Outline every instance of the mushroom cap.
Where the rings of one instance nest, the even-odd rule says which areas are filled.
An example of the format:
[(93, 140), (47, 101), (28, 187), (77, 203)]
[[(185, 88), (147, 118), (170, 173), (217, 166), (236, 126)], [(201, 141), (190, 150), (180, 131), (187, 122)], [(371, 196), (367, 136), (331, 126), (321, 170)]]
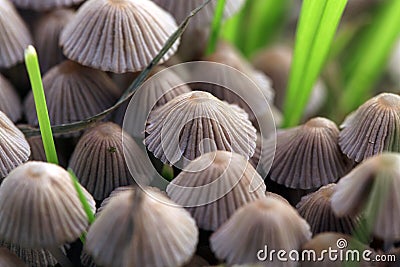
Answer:
[(28, 29), (24, 22), (17, 12), (12, 3), (8, 0), (0, 0), (0, 48), (0, 68), (8, 68), (18, 63), (23, 61), (24, 57), (24, 51), (27, 46), (32, 43), (32, 39)]
[(400, 164), (400, 154), (396, 153), (384, 153), (379, 155), (369, 158), (355, 168), (338, 182), (332, 197), (331, 202), (332, 208), (337, 216), (356, 215), (362, 212), (366, 219), (372, 223), (372, 232), (375, 236), (385, 240), (400, 240)]
[[(146, 175), (149, 171), (143, 170), (147, 165), (136, 166), (132, 167), (137, 171), (131, 175), (130, 171), (126, 163), (137, 162), (146, 157), (136, 142), (127, 135), (122, 136), (123, 132), (120, 126), (111, 122), (104, 122), (86, 131), (77, 144), (69, 162), (69, 167), (74, 170), (80, 182), (93, 196), (97, 200), (102, 200), (108, 196), (114, 189), (121, 186), (130, 185), (134, 183), (133, 176), (145, 184), (149, 184), (151, 178)], [(132, 157), (136, 157), (135, 161), (125, 159), (124, 150)]]
[[(52, 125), (56, 125), (74, 122), (85, 119), (98, 113), (111, 106), (116, 102), (119, 95), (119, 90), (106, 73), (86, 67), (80, 65), (72, 61), (65, 61), (60, 64), (50, 69), (45, 75), (43, 79), (43, 84), (48, 106), (50, 121)], [(30, 125), (38, 125), (37, 115), (35, 109), (35, 104), (32, 90), (25, 99), (25, 114)]]
[(219, 150), (231, 151), (242, 155), (247, 159), (253, 155), (256, 145), (256, 130), (248, 119), (247, 113), (235, 105), (231, 105), (216, 98), (208, 93), (200, 91), (192, 91), (178, 96), (164, 105), (151, 111), (146, 126), (146, 132), (148, 135), (145, 139), (145, 144), (149, 150), (164, 163), (174, 164), (183, 159), (185, 165), (192, 160), (204, 153)]
[(21, 104), (19, 97), (17, 93), (10, 82), (3, 76), (0, 73), (0, 111), (4, 112), (10, 119), (14, 122), (18, 121), (21, 117), (22, 113), (22, 109)]
[(48, 69), (62, 62), (65, 58), (62, 52), (62, 50), (59, 44), (59, 39), (61, 32), (66, 24), (71, 21), (74, 16), (75, 12), (73, 9), (56, 9), (50, 12), (43, 15), (34, 25), (33, 35), (40, 62), (40, 66), (43, 73), (46, 73)]
[[(335, 123), (325, 118), (318, 117), (312, 119), (300, 126), (277, 132), (277, 141), (275, 155), (270, 172), (270, 179), (289, 188), (302, 189), (307, 189), (318, 188), (322, 186), (336, 181), (351, 169), (353, 163), (341, 153), (338, 142), (339, 131)], [(262, 163), (267, 168), (270, 164), (272, 154), (267, 151), (263, 154)], [(270, 145), (265, 149), (271, 149)]]
[(87, 241), (84, 248), (87, 253), (91, 255), (96, 263), (104, 267), (135, 266), (152, 266), (156, 267), (167, 266), (180, 266), (189, 261), (195, 251), (198, 238), (198, 231), (194, 221), (186, 210), (177, 206), (163, 194), (150, 190), (143, 192), (139, 187), (134, 190), (128, 190), (122, 191), (113, 197), (90, 228), (87, 237)]
[(224, 151), (217, 151), (204, 154), (193, 161), (167, 186), (167, 194), (173, 201), (187, 209), (195, 219), (199, 228), (212, 231), (216, 230), (239, 208), (247, 203), (259, 198), (265, 196), (266, 187), (263, 180), (248, 161), (242, 156), (235, 153)]
[[(129, 72), (135, 72), (143, 70), (160, 51), (170, 36), (177, 30), (177, 25), (173, 17), (168, 13), (149, 0), (88, 0), (79, 8), (75, 17), (71, 22), (67, 24), (60, 37), (60, 43), (63, 47), (64, 54), (69, 58), (82, 64), (88, 66), (105, 71), (109, 71), (118, 73)], [(165, 61), (174, 54), (177, 49), (179, 42), (176, 42), (166, 54), (160, 62), (161, 63)]]
[[(282, 201), (272, 197), (263, 197), (243, 206), (234, 213), (231, 218), (216, 231), (212, 235), (210, 239), (211, 249), (219, 259), (225, 259), (228, 265), (236, 264), (259, 263), (256, 253), (266, 245), (268, 245), (268, 250), (277, 249), (275, 250), (284, 249), (285, 251), (298, 250), (302, 244), (311, 238), (310, 228), (306, 221), (300, 217), (294, 208)], [(285, 262), (282, 266), (296, 266), (297, 263), (289, 262)], [(274, 263), (279, 264), (275, 260)]]
[(9, 267), (27, 267), (27, 265), (13, 253), (6, 248), (2, 247), (0, 249), (0, 266)]
[(12, 170), (29, 159), (30, 153), (30, 147), (22, 132), (15, 126), (12, 122), (4, 113), (0, 111), (0, 171), (0, 180), (6, 177), (9, 173)]
[(39, 0), (41, 1), (35, 0), (10, 0), (19, 8), (28, 9), (32, 9), (38, 11), (44, 11), (57, 8), (71, 6), (78, 4), (84, 1), (85, 0)]
[[(202, 0), (186, 0), (182, 1), (170, 0), (152, 0), (157, 4), (166, 10), (173, 15), (178, 23), (184, 22), (184, 20), (190, 13), (192, 11), (205, 2)], [(197, 15), (193, 17), (188, 27), (189, 31), (203, 28), (208, 27), (214, 18), (215, 10), (216, 5), (217, 1), (210, 1)], [(225, 7), (223, 16), (225, 19), (230, 17), (238, 11), (239, 11), (245, 1), (243, 0), (226, 0)]]
[(348, 216), (340, 217), (336, 216), (331, 207), (331, 198), (336, 184), (330, 184), (320, 188), (319, 190), (303, 197), (300, 202), (295, 206), (301, 216), (309, 223), (313, 234), (317, 234), (323, 232), (338, 232), (346, 234), (353, 234), (355, 229), (359, 226), (359, 216)]
[(383, 93), (370, 99), (347, 117), (341, 126), (342, 129), (339, 136), (339, 144), (344, 154), (357, 162), (361, 162), (367, 158), (385, 151), (400, 152), (400, 96), (389, 93)]
[[(71, 242), (77, 239), (88, 226), (88, 220), (78, 196), (72, 180), (68, 172), (56, 165), (48, 163), (31, 161), (19, 166), (10, 173), (0, 186), (0, 212), (2, 215), (0, 218), (0, 238), (5, 241), (18, 244), (23, 247), (30, 248), (48, 248), (61, 245), (67, 242)], [(93, 209), (95, 205), (94, 201), (86, 191), (82, 188), (85, 193)]]

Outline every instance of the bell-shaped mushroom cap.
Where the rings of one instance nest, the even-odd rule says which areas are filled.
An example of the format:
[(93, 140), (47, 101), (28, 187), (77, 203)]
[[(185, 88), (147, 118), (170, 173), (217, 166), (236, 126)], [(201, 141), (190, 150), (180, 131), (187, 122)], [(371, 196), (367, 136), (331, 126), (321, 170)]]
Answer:
[[(0, 187), (0, 227), (0, 238), (5, 241), (18, 244), (23, 247), (30, 248), (48, 248), (61, 245), (67, 242), (71, 242), (77, 239), (80, 235), (88, 226), (88, 220), (69, 173), (57, 165), (41, 162), (28, 162), (18, 167), (11, 172), (3, 182)], [(86, 191), (82, 188), (85, 193), (92, 208), (95, 206), (94, 201)]]
[(231, 151), (242, 155), (247, 159), (253, 155), (256, 145), (256, 130), (248, 119), (247, 113), (235, 105), (231, 105), (220, 100), (208, 93), (200, 91), (194, 91), (176, 97), (164, 105), (151, 111), (147, 122), (146, 131), (148, 135), (145, 140), (146, 147), (158, 158), (164, 163), (174, 164), (183, 159), (185, 165), (192, 160), (204, 153), (219, 150)]
[(27, 267), (27, 265), (20, 259), (14, 254), (7, 249), (8, 248), (1, 247), (0, 250), (0, 266), (9, 267)]
[(72, 6), (80, 3), (84, 1), (85, 0), (41, 0), (39, 1), (35, 0), (11, 0), (18, 8), (29, 9), (31, 9), (39, 11), (43, 11), (57, 8), (62, 7)]
[(372, 157), (364, 161), (339, 181), (332, 196), (331, 201), (332, 208), (337, 216), (354, 215), (358, 214), (363, 211), (363, 214), (372, 225), (372, 232), (375, 236), (385, 240), (400, 240), (400, 167), (400, 154), (394, 153), (385, 153)]
[(167, 186), (167, 195), (176, 203), (187, 208), (196, 221), (199, 228), (213, 231), (220, 227), (239, 207), (258, 198), (265, 196), (266, 187), (263, 180), (248, 161), (242, 156), (235, 153), (224, 151), (217, 151), (204, 154), (193, 161)]
[[(87, 118), (96, 114), (113, 105), (116, 101), (119, 94), (119, 90), (109, 77), (103, 72), (82, 66), (72, 61), (66, 61), (54, 67), (47, 72), (43, 79), (43, 84), (46, 96), (51, 124), (55, 125), (74, 122)], [(31, 90), (25, 101), (25, 111), (27, 119), (30, 125), (38, 125), (33, 94)]]
[[(186, 0), (182, 1), (170, 0), (153, 0), (153, 1), (173, 15), (178, 23), (180, 23), (189, 15), (191, 11), (195, 9), (205, 2), (202, 0)], [(201, 29), (209, 26), (214, 17), (217, 1), (210, 1), (199, 13), (194, 16), (188, 26), (188, 30)], [(228, 18), (240, 10), (245, 1), (243, 0), (227, 0), (225, 4), (225, 9), (223, 14), (224, 18)]]
[[(352, 166), (352, 162), (344, 156), (340, 150), (338, 143), (339, 131), (335, 123), (325, 118), (318, 117), (312, 119), (300, 126), (278, 132), (275, 156), (270, 172), (270, 179), (289, 188), (302, 189), (313, 189), (336, 181), (342, 176), (348, 172)], [(267, 151), (263, 153), (262, 164), (265, 166), (269, 166), (272, 154)], [(265, 146), (269, 149), (271, 146)]]
[(152, 266), (156, 267), (167, 266), (180, 266), (189, 261), (195, 251), (198, 238), (198, 231), (194, 221), (186, 210), (177, 206), (163, 194), (150, 190), (143, 191), (139, 188), (122, 191), (114, 196), (97, 218), (89, 230), (84, 250), (91, 256), (98, 265), (106, 267), (133, 266)]
[(62, 50), (59, 44), (59, 38), (62, 30), (67, 23), (73, 18), (75, 13), (73, 9), (56, 9), (52, 11), (43, 15), (34, 25), (34, 29), (33, 33), (34, 39), (40, 62), (40, 66), (43, 73), (46, 73), (48, 69), (62, 62), (65, 58), (62, 52)]
[(22, 113), (21, 103), (19, 97), (15, 91), (11, 83), (8, 81), (0, 74), (0, 111), (4, 112), (10, 119), (14, 122), (18, 121), (21, 117)]
[(366, 102), (347, 117), (341, 126), (342, 129), (339, 136), (339, 144), (344, 154), (357, 162), (360, 162), (367, 158), (385, 151), (400, 152), (400, 96), (388, 93), (382, 93)]
[(23, 21), (12, 4), (9, 0), (0, 0), (0, 48), (0, 68), (8, 68), (18, 63), (23, 61), (24, 57), (24, 51), (27, 46), (32, 43), (31, 36), (28, 29)]
[(4, 113), (0, 111), (0, 171), (0, 181), (7, 176), (9, 172), (15, 168), (29, 159), (30, 153), (30, 147), (22, 132), (15, 126), (12, 122)]
[[(168, 13), (149, 0), (89, 0), (79, 8), (75, 17), (65, 28), (62, 33), (60, 39), (60, 43), (63, 47), (64, 54), (69, 58), (82, 64), (88, 66), (105, 71), (109, 71), (118, 73), (129, 72), (135, 72), (143, 70), (160, 51), (168, 39), (174, 32), (177, 28), (174, 18)], [(177, 50), (178, 42), (176, 42), (163, 58), (160, 63), (167, 60)]]
[[(310, 228), (306, 221), (300, 217), (296, 210), (284, 202), (272, 197), (264, 197), (245, 205), (235, 212), (230, 219), (217, 230), (210, 238), (211, 249), (219, 259), (225, 259), (228, 264), (260, 263), (257, 257), (257, 252), (267, 244), (269, 250), (274, 249), (278, 250), (282, 249), (286, 251), (294, 250), (298, 250), (302, 244), (311, 238)], [(286, 262), (276, 266), (296, 266), (296, 262)]]
[(331, 207), (331, 198), (336, 184), (330, 184), (320, 188), (319, 190), (303, 197), (296, 207), (299, 213), (310, 225), (312, 233), (315, 234), (323, 232), (338, 232), (346, 234), (352, 234), (357, 227), (359, 227), (359, 216), (349, 216), (339, 217), (335, 215)]
[(102, 200), (108, 196), (115, 188), (122, 186), (133, 184), (134, 182), (132, 175), (145, 184), (149, 184), (151, 178), (144, 175), (150, 172), (140, 169), (147, 165), (138, 166), (137, 172), (131, 175), (124, 156), (124, 145), (127, 153), (136, 158), (136, 163), (146, 156), (133, 139), (126, 135), (122, 138), (123, 132), (120, 126), (110, 122), (105, 123), (101, 123), (87, 131), (81, 138), (76, 146), (69, 163), (69, 167), (73, 169), (82, 185), (91, 193), (96, 200)]

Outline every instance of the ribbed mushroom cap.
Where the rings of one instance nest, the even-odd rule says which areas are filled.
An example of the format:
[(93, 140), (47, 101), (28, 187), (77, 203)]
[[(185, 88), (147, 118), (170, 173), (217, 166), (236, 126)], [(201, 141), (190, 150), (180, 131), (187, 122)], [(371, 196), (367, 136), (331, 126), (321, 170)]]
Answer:
[(9, 172), (15, 168), (29, 159), (30, 153), (30, 147), (23, 134), (12, 122), (4, 113), (0, 111), (0, 171), (0, 181), (7, 176)]
[[(11, 172), (3, 182), (0, 187), (0, 212), (2, 215), (0, 218), (0, 238), (5, 241), (15, 243), (27, 248), (48, 248), (61, 245), (76, 240), (80, 235), (88, 226), (88, 220), (78, 196), (72, 180), (68, 172), (56, 165), (42, 162), (28, 162), (18, 167)], [(94, 201), (86, 191), (82, 188), (90, 203), (93, 209), (95, 205)]]
[(355, 229), (359, 226), (359, 216), (349, 216), (339, 217), (335, 215), (331, 207), (331, 198), (336, 184), (330, 184), (320, 188), (319, 190), (303, 197), (296, 207), (299, 213), (310, 225), (312, 233), (315, 234), (323, 232), (338, 232), (348, 234), (353, 234)]
[(35, 136), (27, 138), (27, 140), (30, 146), (31, 152), (29, 159), (35, 161), (42, 161), (46, 162), (47, 161), (46, 154), (45, 154), (43, 142), (41, 136)]
[(98, 265), (106, 267), (133, 266), (180, 266), (189, 261), (195, 251), (198, 238), (198, 231), (195, 222), (183, 208), (177, 206), (164, 195), (150, 190), (144, 191), (138, 189), (123, 191), (111, 199), (89, 230), (86, 243), (84, 248), (93, 258)]
[(8, 68), (18, 63), (23, 61), (24, 57), (24, 50), (28, 45), (32, 43), (32, 39), (28, 29), (23, 21), (12, 4), (9, 0), (0, 0), (0, 48), (0, 68)]
[(43, 11), (57, 8), (62, 7), (72, 6), (80, 3), (84, 1), (85, 0), (39, 0), (41, 1), (35, 0), (11, 0), (17, 7), (25, 9), (31, 9), (39, 11)]
[[(72, 61), (66, 61), (54, 67), (47, 72), (43, 79), (43, 84), (48, 106), (50, 120), (51, 124), (56, 125), (73, 122), (85, 119), (96, 114), (113, 105), (116, 101), (119, 94), (119, 90), (109, 77), (103, 72), (82, 66)], [(30, 125), (38, 125), (33, 94), (31, 90), (25, 101), (25, 111), (27, 119)]]
[(258, 198), (265, 196), (266, 187), (263, 180), (248, 161), (241, 155), (225, 151), (217, 151), (204, 154), (193, 161), (167, 186), (167, 194), (173, 201), (182, 206), (187, 207), (187, 209), (195, 219), (199, 228), (213, 231), (220, 227), (239, 207)]
[[(302, 244), (311, 238), (310, 228), (306, 221), (300, 217), (296, 210), (284, 202), (271, 197), (264, 197), (245, 205), (235, 212), (230, 219), (217, 230), (210, 238), (211, 249), (219, 259), (225, 259), (228, 264), (260, 263), (257, 257), (257, 252), (268, 244), (268, 250), (276, 249), (274, 250), (284, 249), (285, 251), (298, 250)], [(296, 262), (276, 262), (276, 258), (273, 266), (296, 266)]]
[(362, 105), (354, 112), (347, 117), (341, 126), (342, 129), (339, 136), (339, 144), (344, 154), (357, 162), (360, 162), (367, 158), (385, 151), (400, 152), (400, 96), (388, 93), (382, 93), (366, 102)]
[(10, 119), (14, 122), (18, 121), (21, 117), (22, 113), (21, 103), (18, 95), (10, 82), (4, 77), (0, 74), (0, 111), (4, 112)]
[(379, 155), (372, 157), (364, 161), (339, 181), (332, 196), (331, 201), (332, 208), (337, 216), (356, 215), (362, 212), (365, 217), (372, 222), (372, 232), (375, 236), (385, 240), (400, 240), (400, 167), (400, 154), (394, 153), (384, 153)]
[[(199, 6), (205, 2), (202, 0), (186, 0), (182, 1), (170, 0), (152, 0), (157, 4), (172, 14), (176, 19), (179, 24), (189, 15), (191, 11), (195, 9)], [(188, 30), (199, 29), (203, 28), (208, 27), (214, 17), (215, 9), (217, 1), (210, 1), (199, 13), (194, 16), (188, 26)], [(225, 9), (223, 14), (224, 18), (228, 18), (240, 10), (245, 1), (243, 0), (227, 0), (225, 4)]]
[(147, 121), (146, 132), (148, 135), (145, 140), (146, 147), (158, 158), (165, 163), (174, 164), (183, 159), (186, 166), (187, 160), (191, 161), (203, 153), (219, 150), (231, 151), (242, 155), (248, 159), (253, 155), (256, 145), (256, 130), (248, 119), (247, 113), (235, 105), (231, 105), (221, 101), (208, 93), (200, 91), (196, 91), (180, 95), (159, 108), (152, 110)]
[(1, 247), (0, 250), (0, 266), (7, 267), (27, 267), (27, 265), (20, 259), (6, 248)]
[[(96, 200), (102, 200), (108, 196), (115, 188), (122, 186), (129, 185), (135, 183), (128, 168), (124, 155), (124, 146), (128, 155), (136, 158), (135, 162), (144, 161), (145, 156), (142, 151), (133, 139), (128, 136), (124, 136), (124, 144), (123, 143), (123, 131), (119, 125), (109, 122), (101, 123), (87, 131), (81, 138), (76, 146), (69, 163), (69, 167), (73, 169), (82, 185), (91, 193)], [(146, 164), (136, 166), (138, 171), (133, 174), (135, 179), (139, 179), (144, 184), (149, 184), (151, 177), (145, 176), (150, 171), (143, 170)]]
[[(149, 0), (89, 0), (80, 7), (74, 19), (66, 26), (61, 35), (60, 40), (64, 53), (67, 57), (84, 65), (105, 71), (109, 71), (118, 73), (129, 72), (135, 72), (143, 70), (158, 53), (162, 48), (165, 43), (177, 28), (176, 23), (172, 16)], [(160, 63), (168, 59), (177, 50), (178, 42), (176, 42), (163, 58)]]
[(65, 58), (62, 52), (62, 50), (59, 44), (59, 38), (62, 30), (67, 23), (73, 19), (75, 13), (73, 9), (56, 9), (52, 11), (43, 15), (38, 22), (34, 25), (34, 29), (33, 33), (34, 39), (40, 62), (41, 69), (44, 74), (47, 70), (56, 65), (62, 62)]
[[(278, 132), (275, 156), (270, 172), (270, 176), (271, 180), (290, 188), (301, 189), (310, 189), (319, 187), (336, 181), (342, 176), (348, 172), (352, 166), (352, 162), (343, 155), (338, 145), (339, 131), (335, 123), (325, 118), (318, 117), (312, 119), (300, 126)], [(271, 153), (267, 151), (263, 153), (262, 164), (268, 167), (271, 160)]]

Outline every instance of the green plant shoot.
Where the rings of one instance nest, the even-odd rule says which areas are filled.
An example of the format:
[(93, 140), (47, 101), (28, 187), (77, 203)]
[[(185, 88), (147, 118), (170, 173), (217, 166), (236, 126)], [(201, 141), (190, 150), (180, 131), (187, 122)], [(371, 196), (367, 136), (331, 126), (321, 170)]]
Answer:
[(219, 35), (221, 28), (224, 11), (225, 5), (226, 0), (218, 0), (215, 10), (214, 18), (211, 25), (211, 34), (208, 43), (206, 51), (206, 55), (210, 55), (211, 54), (215, 51), (219, 36)]
[(90, 206), (83, 192), (79, 182), (75, 174), (71, 168), (68, 168), (68, 171), (74, 183), (75, 188), (78, 194), (78, 196), (82, 204), (86, 214), (87, 215), (89, 224), (92, 224), (95, 220), (95, 218)]

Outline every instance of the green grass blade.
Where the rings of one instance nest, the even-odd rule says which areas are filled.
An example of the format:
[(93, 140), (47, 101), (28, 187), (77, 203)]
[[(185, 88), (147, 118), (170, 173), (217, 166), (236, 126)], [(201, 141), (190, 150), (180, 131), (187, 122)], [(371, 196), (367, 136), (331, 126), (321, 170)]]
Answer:
[(301, 11), (299, 24), (296, 35), (296, 40), (292, 65), (288, 85), (284, 107), (284, 121), (283, 126), (288, 127), (293, 126), (299, 123), (306, 105), (312, 89), (320, 73), (328, 55), (331, 44), (347, 2), (347, 0), (304, 0)]
[(343, 113), (345, 114), (354, 109), (370, 97), (371, 89), (385, 69), (385, 65), (389, 55), (397, 39), (400, 35), (400, 1), (396, 0), (389, 0), (383, 3), (380, 11), (366, 32), (362, 39), (361, 39), (354, 55), (354, 60), (349, 64), (350, 68), (346, 84), (344, 93), (341, 98), (340, 106)]
[(214, 18), (211, 25), (211, 33), (206, 50), (206, 55), (208, 55), (212, 54), (215, 50), (218, 40), (221, 28), (225, 5), (226, 0), (218, 0), (215, 10)]
[(30, 45), (25, 51), (25, 62), (26, 66), (29, 76), (33, 92), (34, 99), (36, 107), (37, 115), (43, 142), (45, 152), (47, 161), (51, 163), (58, 164), (58, 159), (55, 147), (51, 126), (49, 118), (43, 86), (41, 76), (39, 65), (38, 58), (36, 51), (34, 47)]

